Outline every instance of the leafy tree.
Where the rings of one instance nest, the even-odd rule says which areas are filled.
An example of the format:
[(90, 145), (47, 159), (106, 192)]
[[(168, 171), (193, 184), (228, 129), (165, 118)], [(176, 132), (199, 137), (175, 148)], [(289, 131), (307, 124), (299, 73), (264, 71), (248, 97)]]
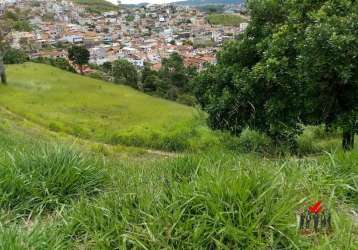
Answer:
[(122, 83), (133, 87), (134, 88), (138, 88), (138, 80), (139, 78), (138, 73), (136, 68), (133, 64), (126, 60), (121, 59), (114, 62), (112, 66), (112, 74), (116, 83)]
[(144, 92), (155, 92), (157, 89), (158, 78), (158, 74), (156, 71), (152, 70), (150, 64), (147, 63), (146, 62), (142, 71), (142, 87)]
[(111, 74), (112, 68), (112, 63), (110, 62), (105, 62), (101, 67), (104, 72), (109, 74), (110, 72)]
[(329, 126), (337, 126), (343, 129), (343, 145), (346, 150), (354, 147), (354, 134), (357, 129), (358, 83), (358, 3), (352, 0), (327, 0), (313, 1), (289, 0), (285, 1), (273, 0), (248, 0), (248, 6), (251, 17), (250, 25), (244, 34), (236, 41), (228, 43), (218, 55), (218, 64), (209, 68), (196, 78), (196, 95), (200, 103), (209, 114), (209, 123), (213, 128), (228, 130), (237, 135), (246, 127), (262, 131), (272, 137), (276, 143), (283, 141), (294, 141), (295, 137), (300, 131), (300, 124), (318, 124), (323, 123)]
[(159, 72), (159, 75), (163, 83), (159, 87), (160, 91), (162, 94), (166, 93), (166, 96), (170, 99), (175, 100), (179, 93), (178, 92), (186, 87), (189, 81), (189, 80), (184, 62), (182, 58), (177, 52), (171, 54), (169, 58), (164, 58), (162, 61), (162, 66)]
[(86, 47), (82, 46), (74, 46), (68, 49), (68, 56), (70, 60), (78, 66), (82, 75), (83, 75), (83, 65), (87, 64), (89, 60), (90, 54), (90, 53)]

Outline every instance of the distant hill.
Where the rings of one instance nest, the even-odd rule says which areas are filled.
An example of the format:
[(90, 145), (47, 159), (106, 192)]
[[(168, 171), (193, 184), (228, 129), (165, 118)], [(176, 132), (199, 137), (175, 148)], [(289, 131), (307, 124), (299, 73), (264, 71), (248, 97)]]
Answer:
[(117, 6), (105, 0), (73, 0), (73, 2), (81, 5), (85, 7), (88, 11), (96, 13), (100, 13), (108, 11), (117, 10), (118, 8)]
[(245, 0), (185, 0), (187, 1), (182, 1), (176, 2), (176, 4), (180, 5), (184, 5), (199, 6), (204, 5), (221, 4), (241, 4), (245, 2)]
[[(181, 1), (173, 2), (173, 4), (182, 5), (196, 6), (215, 5), (234, 4), (240, 4), (245, 3), (245, 0), (184, 0), (186, 1)], [(124, 4), (124, 6), (129, 7), (138, 7), (143, 6), (149, 4), (144, 0), (143, 3), (137, 4)], [(83, 0), (85, 1), (87, 0)]]

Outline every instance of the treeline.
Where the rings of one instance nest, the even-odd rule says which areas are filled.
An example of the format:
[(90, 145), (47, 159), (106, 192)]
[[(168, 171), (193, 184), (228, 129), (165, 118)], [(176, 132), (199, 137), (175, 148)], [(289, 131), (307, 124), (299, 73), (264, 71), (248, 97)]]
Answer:
[(196, 100), (191, 91), (192, 80), (197, 74), (197, 69), (194, 67), (185, 67), (183, 59), (178, 53), (172, 53), (169, 57), (162, 60), (162, 65), (158, 72), (153, 70), (150, 64), (145, 63), (143, 69), (139, 69), (129, 61), (122, 59), (116, 61), (112, 63), (105, 63), (98, 68), (106, 73), (114, 83), (124, 84), (149, 94), (157, 96), (189, 105), (196, 105)]
[(303, 132), (303, 125), (324, 125), (327, 131), (337, 128), (342, 131), (342, 145), (345, 150), (353, 150), (355, 135), (358, 130), (358, 3), (352, 0), (330, 1), (302, 1), (298, 0), (276, 1), (251, 0), (247, 3), (251, 18), (248, 28), (237, 40), (227, 43), (218, 54), (218, 64), (203, 71), (196, 80), (194, 92), (201, 106), (209, 115), (209, 123), (212, 128), (230, 131), (232, 134), (239, 135), (246, 127), (265, 133), (279, 146), (286, 142), (294, 151), (297, 147), (297, 136)]
[(75, 73), (76, 71), (69, 61), (64, 58), (54, 58), (40, 57), (33, 59), (30, 60), (28, 56), (24, 51), (20, 49), (8, 48), (5, 52), (3, 58), (4, 65), (5, 64), (21, 64), (30, 61), (37, 63), (41, 63), (50, 65), (61, 69), (64, 70)]

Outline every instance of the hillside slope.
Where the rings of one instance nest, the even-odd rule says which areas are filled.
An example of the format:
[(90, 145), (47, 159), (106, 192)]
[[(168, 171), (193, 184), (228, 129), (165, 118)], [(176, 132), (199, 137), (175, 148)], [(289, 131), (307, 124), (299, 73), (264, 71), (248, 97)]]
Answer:
[[(66, 72), (46, 65), (28, 63), (21, 65), (13, 65), (8, 67), (9, 85), (0, 87), (0, 105), (10, 111), (56, 132), (63, 132), (83, 138), (114, 144), (124, 144), (132, 146), (144, 146), (167, 149), (159, 141), (154, 145), (154, 137), (160, 141), (161, 133), (167, 136), (171, 132), (192, 122), (194, 118), (195, 110), (189, 107), (161, 99), (149, 96), (123, 85), (116, 85)], [(170, 138), (166, 138), (167, 142), (170, 143)]]
[(110, 2), (105, 0), (73, 0), (74, 3), (79, 4), (82, 6), (83, 6), (89, 11), (99, 13), (109, 11), (117, 10), (119, 8)]
[(241, 4), (245, 2), (244, 0), (186, 0), (184, 1), (180, 1), (176, 2), (176, 4), (181, 5), (201, 6), (205, 5), (220, 4)]

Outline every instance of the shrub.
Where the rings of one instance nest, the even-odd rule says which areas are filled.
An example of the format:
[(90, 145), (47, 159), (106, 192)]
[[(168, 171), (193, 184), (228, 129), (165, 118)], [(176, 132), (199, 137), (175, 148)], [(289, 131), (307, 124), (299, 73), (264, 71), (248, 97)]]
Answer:
[(314, 142), (314, 137), (315, 137), (314, 133), (310, 130), (305, 130), (297, 139), (298, 153), (303, 155), (308, 154), (316, 153), (320, 151), (320, 149)]
[(193, 95), (187, 94), (181, 94), (181, 96), (180, 94), (176, 100), (178, 102), (185, 105), (191, 106), (195, 106), (197, 103), (196, 99)]
[(63, 58), (52, 58), (38, 57), (40, 58), (32, 59), (33, 62), (37, 63), (41, 63), (50, 65), (58, 68), (64, 70), (74, 73), (76, 72), (76, 71), (73, 66), (69, 63), (69, 61)]
[(239, 146), (241, 152), (260, 152), (262, 153), (267, 152), (270, 150), (270, 146), (272, 146), (271, 141), (268, 137), (261, 133), (253, 130), (248, 129), (244, 129), (241, 133), (238, 140)]
[(28, 59), (28, 58), (25, 52), (21, 50), (17, 49), (10, 49), (5, 52), (4, 57), (3, 59), (5, 64), (21, 64), (27, 61)]
[(99, 71), (94, 71), (96, 72), (93, 72), (87, 75), (87, 76), (95, 79), (102, 80), (106, 81), (107, 79), (105, 75), (103, 75), (105, 74)]
[(322, 152), (323, 150), (327, 150), (329, 151), (332, 147), (332, 145), (327, 145), (325, 146), (321, 144), (327, 144), (327, 139), (328, 139), (332, 136), (332, 132), (327, 132), (324, 126), (308, 126), (303, 128), (303, 133), (297, 137), (298, 154), (304, 155)]

